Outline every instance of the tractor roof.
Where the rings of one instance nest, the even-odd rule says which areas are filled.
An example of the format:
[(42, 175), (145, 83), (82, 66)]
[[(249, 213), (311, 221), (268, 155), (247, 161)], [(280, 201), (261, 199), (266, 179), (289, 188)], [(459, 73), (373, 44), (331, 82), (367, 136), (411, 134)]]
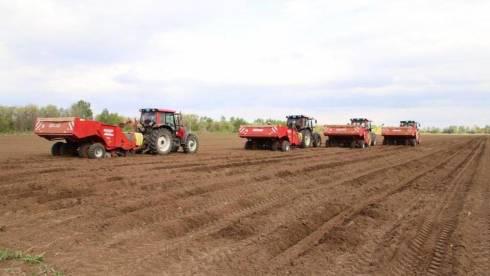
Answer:
[(304, 115), (290, 115), (286, 117), (286, 118), (290, 119), (289, 118), (293, 119), (304, 118), (309, 119), (313, 119), (315, 118)]
[(417, 123), (417, 122), (412, 120), (408, 120), (406, 121), (400, 121), (400, 123), (408, 123), (406, 124), (413, 123)]
[(153, 108), (144, 108), (140, 109), (140, 112), (161, 112), (172, 113), (176, 113), (176, 111), (174, 110), (169, 109)]
[(352, 118), (351, 121), (354, 122), (370, 122), (370, 120), (365, 118)]

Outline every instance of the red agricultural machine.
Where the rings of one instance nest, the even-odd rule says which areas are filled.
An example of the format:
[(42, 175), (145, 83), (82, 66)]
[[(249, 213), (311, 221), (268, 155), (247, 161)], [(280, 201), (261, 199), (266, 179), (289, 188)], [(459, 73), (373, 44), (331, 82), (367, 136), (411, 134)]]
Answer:
[(370, 120), (363, 118), (355, 118), (350, 120), (350, 124), (344, 125), (326, 125), (324, 133), (327, 139), (325, 143), (326, 147), (341, 146), (348, 146), (352, 148), (365, 148), (371, 146), (375, 146), (377, 139), (376, 134), (372, 130), (372, 125)]
[(313, 131), (317, 121), (313, 118), (302, 115), (292, 115), (287, 117), (287, 125), (245, 125), (240, 127), (239, 134), (240, 138), (246, 138), (245, 149), (249, 150), (254, 149), (270, 149), (276, 152), (279, 148), (282, 151), (289, 151), (292, 147), (296, 147), (298, 146), (303, 148), (314, 147), (319, 147), (321, 144), (321, 135)]
[(75, 117), (57, 118), (38, 118), (35, 127), (35, 134), (48, 140), (53, 141), (59, 140), (52, 147), (51, 152), (53, 156), (66, 155), (75, 155), (96, 159), (113, 156), (124, 156), (134, 153), (150, 153), (163, 155), (172, 152), (177, 152), (181, 146), (185, 153), (194, 153), (198, 151), (199, 143), (197, 136), (188, 132), (182, 123), (182, 115), (172, 110), (149, 108), (141, 110), (141, 117), (137, 127), (138, 131), (125, 133), (119, 126), (110, 125), (91, 120), (87, 120)]
[(419, 128), (420, 124), (414, 121), (401, 121), (399, 127), (382, 127), (382, 135), (384, 138), (383, 145), (408, 145), (415, 146), (420, 143), (420, 139)]

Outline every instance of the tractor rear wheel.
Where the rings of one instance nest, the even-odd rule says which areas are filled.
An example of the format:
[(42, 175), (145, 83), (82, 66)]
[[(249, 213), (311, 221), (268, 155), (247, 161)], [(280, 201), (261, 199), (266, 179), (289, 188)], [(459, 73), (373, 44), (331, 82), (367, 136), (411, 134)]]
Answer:
[(185, 143), (183, 147), (184, 153), (190, 153), (192, 154), (197, 152), (199, 148), (199, 141), (197, 136), (193, 134), (189, 134)]
[(85, 143), (81, 145), (78, 149), (78, 153), (79, 157), (83, 158), (87, 158), (88, 156), (88, 148), (89, 148), (91, 144), (89, 143)]
[(87, 154), (88, 158), (91, 159), (100, 159), (105, 157), (106, 153), (105, 147), (100, 143), (94, 143), (88, 147)]
[(313, 147), (320, 147), (322, 142), (321, 139), (321, 135), (317, 133), (314, 133), (313, 136)]
[(274, 140), (273, 142), (272, 140), (271, 146), (271, 150), (273, 151), (277, 151), (279, 148), (280, 144), (278, 140)]
[(290, 145), (289, 141), (285, 140), (284, 139), (281, 143), (281, 151), (285, 152), (289, 152), (291, 148), (290, 149)]
[(161, 155), (168, 154), (172, 150), (173, 142), (172, 135), (170, 131), (166, 129), (157, 129), (159, 130), (154, 130), (149, 136), (149, 147), (152, 153)]
[(66, 144), (62, 142), (57, 142), (53, 144), (51, 150), (51, 154), (54, 156), (60, 156), (61, 154), (61, 149), (62, 145)]
[(304, 148), (308, 148), (312, 146), (312, 135), (310, 130), (306, 129), (301, 131), (302, 137), (301, 147)]

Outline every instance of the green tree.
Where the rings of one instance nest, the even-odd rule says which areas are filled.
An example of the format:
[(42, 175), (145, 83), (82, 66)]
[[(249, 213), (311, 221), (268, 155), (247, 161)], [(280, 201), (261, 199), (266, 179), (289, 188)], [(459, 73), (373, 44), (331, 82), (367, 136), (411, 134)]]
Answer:
[(29, 105), (22, 107), (14, 108), (13, 119), (14, 130), (23, 132), (26, 131), (32, 131), (34, 127), (35, 122), (39, 114), (39, 110), (37, 106), (33, 105)]
[(239, 129), (241, 125), (243, 125), (247, 124), (247, 121), (245, 119), (236, 117), (232, 117), (231, 116), (230, 121), (232, 128), (232, 132), (238, 132)]
[(39, 116), (42, 117), (61, 117), (61, 110), (57, 107), (53, 105), (48, 105), (44, 107), (41, 107), (39, 110)]
[(96, 120), (102, 122), (106, 124), (114, 125), (118, 125), (119, 124), (124, 123), (125, 119), (122, 115), (121, 117), (118, 113), (110, 113), (106, 107), (101, 113), (96, 116)]
[(92, 119), (93, 117), (93, 113), (91, 109), (91, 104), (88, 102), (81, 100), (71, 105), (70, 110), (70, 116), (83, 118), (86, 119)]
[(12, 132), (14, 129), (13, 121), (14, 107), (0, 106), (0, 132), (4, 133), (7, 132)]

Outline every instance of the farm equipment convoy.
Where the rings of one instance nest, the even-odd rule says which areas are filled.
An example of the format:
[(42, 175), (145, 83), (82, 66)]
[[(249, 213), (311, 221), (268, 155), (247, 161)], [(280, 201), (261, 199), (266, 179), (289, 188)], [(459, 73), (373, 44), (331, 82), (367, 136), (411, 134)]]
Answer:
[(350, 120), (350, 124), (344, 125), (326, 125), (325, 127), (324, 134), (326, 137), (325, 147), (341, 146), (345, 146), (353, 148), (364, 148), (376, 145), (377, 139), (376, 135), (373, 131), (371, 121), (367, 119), (363, 118), (355, 118)]
[(314, 132), (314, 128), (317, 122), (314, 118), (302, 115), (292, 115), (287, 117), (287, 125), (245, 125), (240, 127), (239, 132), (239, 137), (247, 139), (244, 148), (248, 150), (257, 149), (270, 149), (274, 151), (280, 150), (285, 152), (290, 151), (291, 147), (300, 147), (302, 148), (317, 147), (321, 146), (321, 134)]
[(164, 109), (149, 108), (140, 110), (141, 117), (135, 132), (123, 132), (121, 127), (102, 123), (97, 121), (83, 119), (76, 117), (52, 118), (37, 118), (34, 132), (39, 136), (51, 141), (59, 141), (53, 144), (51, 150), (52, 156), (75, 156), (86, 157), (93, 159), (115, 156), (124, 156), (135, 153), (150, 153), (163, 155), (172, 152), (177, 152), (181, 146), (185, 153), (194, 153), (198, 151), (199, 145), (198, 137), (190, 132), (182, 125), (182, 115), (172, 110)]
[(383, 141), (383, 145), (408, 145), (415, 146), (420, 143), (420, 139), (419, 128), (420, 124), (414, 121), (401, 121), (399, 127), (383, 127), (382, 130)]

